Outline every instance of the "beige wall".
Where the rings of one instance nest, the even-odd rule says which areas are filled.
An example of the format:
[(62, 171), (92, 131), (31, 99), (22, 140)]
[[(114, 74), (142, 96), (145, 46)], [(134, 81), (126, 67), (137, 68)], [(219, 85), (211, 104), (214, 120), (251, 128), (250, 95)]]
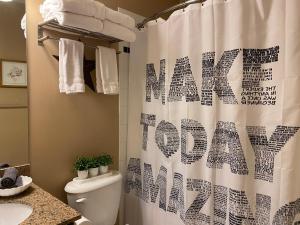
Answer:
[[(12, 165), (24, 164), (28, 162), (28, 125), (27, 92), (27, 88), (6, 88), (0, 87), (0, 162), (6, 162)], [(26, 61), (26, 41), (22, 31), (20, 28), (20, 21), (25, 12), (25, 5), (20, 3), (13, 2), (7, 3), (0, 2), (0, 59), (9, 60)], [(26, 107), (24, 108), (13, 108), (15, 107)], [(3, 107), (9, 107), (4, 110)]]
[[(67, 96), (58, 92), (58, 64), (51, 56), (51, 54), (57, 54), (57, 44), (52, 41), (47, 41), (44, 48), (37, 45), (37, 24), (42, 21), (38, 9), (41, 0), (26, 0), (26, 9), (28, 21), (28, 37), (27, 41), (28, 47), (29, 74), (30, 126), (30, 153), (31, 169), (34, 182), (61, 199), (65, 200), (64, 185), (73, 177), (72, 164), (77, 155), (89, 155), (98, 154), (102, 152), (107, 152), (111, 154), (115, 162), (114, 168), (117, 168), (118, 152), (118, 97), (96, 94), (87, 89), (86, 93), (82, 94)], [(114, 8), (118, 6), (146, 16), (168, 7), (176, 2), (172, 0), (163, 1), (159, 0), (105, 0), (104, 3), (108, 6)]]
[(0, 19), (1, 17), (0, 24), (1, 29), (0, 38), (0, 57), (5, 59), (18, 60), (26, 61), (26, 40), (20, 27), (21, 18), (22, 18), (25, 12), (25, 5), (21, 3), (15, 2), (0, 2)]
[(180, 2), (177, 0), (117, 0), (117, 6), (126, 9), (135, 13), (143, 16), (146, 17), (153, 15), (155, 13), (159, 12), (168, 8)]

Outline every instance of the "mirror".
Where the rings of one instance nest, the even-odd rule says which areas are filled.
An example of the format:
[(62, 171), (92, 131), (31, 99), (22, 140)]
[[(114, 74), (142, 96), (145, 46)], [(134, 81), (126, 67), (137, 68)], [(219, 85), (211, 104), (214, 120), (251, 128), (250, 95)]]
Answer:
[[(0, 0), (0, 163), (7, 163), (12, 166), (25, 164), (29, 162), (28, 145), (28, 104), (27, 81), (26, 46), (26, 41), (23, 30), (21, 28), (21, 20), (25, 13), (25, 0)], [(26, 20), (24, 24), (26, 25)]]

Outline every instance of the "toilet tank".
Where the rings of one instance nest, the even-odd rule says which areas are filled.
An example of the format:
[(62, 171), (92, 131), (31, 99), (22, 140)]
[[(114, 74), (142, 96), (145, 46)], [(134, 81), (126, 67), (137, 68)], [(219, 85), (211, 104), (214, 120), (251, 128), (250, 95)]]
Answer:
[(118, 172), (111, 172), (111, 173), (91, 178), (84, 180), (77, 180), (76, 178), (65, 186), (65, 191), (67, 192), (67, 196), (69, 205), (80, 212), (82, 216), (86, 217), (87, 219), (91, 221), (93, 225), (114, 225), (116, 221), (120, 202), (121, 195), (122, 181), (122, 175)]

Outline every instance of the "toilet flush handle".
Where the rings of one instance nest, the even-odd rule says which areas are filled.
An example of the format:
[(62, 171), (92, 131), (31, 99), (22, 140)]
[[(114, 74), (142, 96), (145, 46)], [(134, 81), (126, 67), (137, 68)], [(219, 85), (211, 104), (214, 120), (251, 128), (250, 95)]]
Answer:
[(86, 198), (80, 198), (76, 200), (76, 203), (81, 203), (87, 200)]

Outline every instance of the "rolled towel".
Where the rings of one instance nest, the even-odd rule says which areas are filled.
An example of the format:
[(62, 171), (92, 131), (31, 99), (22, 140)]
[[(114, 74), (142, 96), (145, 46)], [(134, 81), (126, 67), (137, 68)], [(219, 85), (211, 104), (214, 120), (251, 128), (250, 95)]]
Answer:
[(18, 176), (19, 172), (16, 168), (12, 167), (11, 167), (7, 169), (6, 169), (3, 176), (1, 180), (1, 184), (2, 188), (11, 188), (15, 186)]
[(108, 20), (105, 20), (103, 21), (104, 27), (101, 33), (102, 33), (106, 35), (114, 37), (127, 42), (134, 42), (136, 38), (136, 33), (131, 30), (119, 24), (114, 23)]
[(94, 32), (101, 32), (103, 29), (103, 25), (102, 21), (97, 19), (93, 17), (86, 16), (65, 12), (53, 12), (48, 14), (46, 18), (43, 19), (45, 20), (56, 19), (60, 25), (65, 26), (70, 26), (79, 28), (87, 30)]
[(25, 13), (22, 18), (21, 21), (21, 28), (24, 32), (24, 37), (27, 38), (26, 29), (26, 13)]
[(93, 17), (95, 17), (99, 19), (104, 19), (105, 17), (105, 7), (102, 3), (92, 0), (45, 0), (41, 6), (40, 7), (40, 12), (43, 16), (47, 17), (47, 14), (55, 12), (69, 12), (82, 15)]
[(6, 163), (0, 163), (0, 169), (6, 168), (10, 166)]
[(132, 30), (134, 30), (135, 26), (135, 20), (131, 17), (127, 15), (109, 8), (107, 7), (105, 7), (105, 19), (115, 23), (126, 27)]
[[(19, 187), (23, 186), (23, 180), (21, 176), (18, 176), (18, 177), (14, 186), (10, 188)], [(1, 181), (0, 183), (0, 189), (8, 189), (6, 188), (1, 185)], [(1, 177), (0, 179), (1, 180)]]
[(18, 176), (17, 181), (16, 179), (15, 187), (19, 187), (23, 185), (23, 180), (21, 176)]

